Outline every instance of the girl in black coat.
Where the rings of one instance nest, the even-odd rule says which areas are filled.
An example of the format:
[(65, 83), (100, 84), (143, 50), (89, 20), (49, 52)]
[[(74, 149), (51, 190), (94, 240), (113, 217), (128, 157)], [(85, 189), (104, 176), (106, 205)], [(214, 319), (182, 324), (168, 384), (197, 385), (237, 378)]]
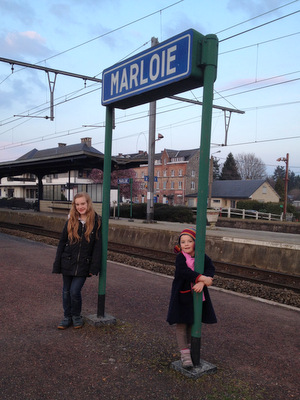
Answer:
[(57, 248), (56, 257), (53, 266), (53, 273), (61, 273), (63, 276), (63, 301), (64, 317), (58, 326), (58, 329), (65, 329), (73, 324), (74, 329), (83, 327), (83, 319), (81, 315), (82, 302), (81, 291), (87, 277), (100, 273), (101, 259), (101, 221), (99, 216), (95, 213), (90, 196), (86, 193), (77, 193), (73, 200), (68, 220), (65, 225)]
[(182, 231), (179, 237), (179, 246), (175, 246), (175, 252), (179, 252), (176, 258), (175, 267), (175, 276), (173, 281), (167, 320), (171, 325), (176, 323), (176, 334), (178, 345), (181, 355), (182, 364), (184, 368), (191, 368), (193, 365), (190, 354), (191, 333), (191, 329), (194, 322), (194, 318), (193, 291), (200, 293), (203, 292), (203, 299), (202, 322), (207, 323), (217, 323), (216, 318), (207, 287), (212, 285), (213, 278), (215, 270), (214, 266), (210, 258), (205, 253), (204, 270), (203, 276), (194, 270), (195, 243), (196, 235), (196, 231), (192, 228), (187, 228)]

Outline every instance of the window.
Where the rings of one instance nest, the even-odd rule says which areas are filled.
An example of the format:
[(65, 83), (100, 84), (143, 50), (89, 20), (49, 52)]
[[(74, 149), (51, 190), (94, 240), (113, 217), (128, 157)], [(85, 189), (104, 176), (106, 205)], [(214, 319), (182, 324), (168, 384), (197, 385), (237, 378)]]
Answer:
[(262, 194), (267, 194), (267, 187), (264, 185), (262, 189)]
[(193, 180), (191, 183), (191, 190), (195, 190), (195, 183)]
[(173, 170), (171, 170), (171, 177), (174, 177), (175, 175), (175, 171)]
[(178, 184), (178, 189), (182, 189), (182, 181), (179, 181)]
[(31, 199), (35, 199), (36, 197), (36, 189), (28, 189), (27, 191), (26, 189), (27, 197)]
[(160, 177), (160, 171), (157, 171), (156, 176), (159, 177)]
[(163, 176), (166, 177), (167, 175), (167, 170), (164, 170), (163, 172)]
[(167, 181), (164, 181), (163, 184), (163, 189), (166, 189), (167, 183)]
[(144, 173), (143, 171), (141, 177), (144, 178)]
[(179, 169), (178, 174), (180, 176), (182, 176), (182, 169)]
[(174, 186), (174, 181), (171, 181), (171, 189), (175, 189), (174, 188), (175, 184)]
[(192, 170), (191, 172), (191, 176), (194, 177), (195, 177), (195, 170)]
[(184, 157), (173, 157), (172, 159), (171, 157), (171, 162), (180, 162), (184, 161)]
[(156, 189), (159, 189), (159, 182), (157, 182), (156, 185)]

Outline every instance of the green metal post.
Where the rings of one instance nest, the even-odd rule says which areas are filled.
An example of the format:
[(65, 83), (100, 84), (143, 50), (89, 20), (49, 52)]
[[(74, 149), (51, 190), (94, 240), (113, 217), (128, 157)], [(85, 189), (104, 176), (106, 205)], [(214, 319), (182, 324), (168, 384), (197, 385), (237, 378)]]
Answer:
[(97, 317), (105, 317), (105, 300), (106, 278), (107, 262), (108, 240), (109, 219), (110, 207), (110, 197), (111, 175), (111, 160), (112, 138), (113, 107), (106, 107), (106, 118), (105, 139), (104, 162), (103, 187), (102, 221), (102, 250), (101, 271), (99, 276), (98, 297), (98, 302)]
[[(195, 270), (203, 275), (204, 267), (205, 239), (206, 235), (206, 217), (208, 190), (209, 156), (210, 151), (211, 129), (212, 110), (213, 100), (213, 86), (216, 78), (218, 49), (218, 38), (214, 35), (206, 35), (203, 41), (201, 64), (204, 68), (203, 89), (203, 102), (201, 128), (200, 158), (199, 163), (198, 195), (197, 200), (196, 236), (197, 238), (195, 248)], [(200, 366), (201, 338), (202, 310), (202, 294), (194, 293), (194, 323), (192, 327), (191, 354), (194, 366), (196, 367)]]

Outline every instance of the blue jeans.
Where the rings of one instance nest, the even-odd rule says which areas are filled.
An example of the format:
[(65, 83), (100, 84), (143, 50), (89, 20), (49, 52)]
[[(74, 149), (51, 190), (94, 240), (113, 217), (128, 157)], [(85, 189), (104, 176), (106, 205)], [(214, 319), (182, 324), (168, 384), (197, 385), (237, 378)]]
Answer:
[(82, 301), (81, 290), (86, 280), (86, 277), (82, 277), (68, 276), (63, 275), (63, 302), (64, 316), (68, 318), (75, 316), (81, 316)]

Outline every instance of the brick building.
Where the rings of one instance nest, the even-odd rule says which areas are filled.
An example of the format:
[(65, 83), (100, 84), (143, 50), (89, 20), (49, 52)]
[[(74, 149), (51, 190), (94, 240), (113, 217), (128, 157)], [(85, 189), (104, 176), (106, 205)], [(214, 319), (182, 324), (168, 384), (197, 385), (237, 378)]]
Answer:
[[(154, 201), (160, 203), (175, 205), (189, 205), (185, 195), (197, 193), (198, 187), (199, 151), (199, 149), (185, 150), (174, 150), (166, 149), (160, 153), (155, 155), (154, 174), (155, 178), (154, 187)], [(145, 163), (134, 169), (136, 173), (136, 180), (140, 181), (141, 192), (134, 201), (139, 203), (147, 202), (147, 187), (148, 183), (147, 179), (148, 171), (147, 157)]]

